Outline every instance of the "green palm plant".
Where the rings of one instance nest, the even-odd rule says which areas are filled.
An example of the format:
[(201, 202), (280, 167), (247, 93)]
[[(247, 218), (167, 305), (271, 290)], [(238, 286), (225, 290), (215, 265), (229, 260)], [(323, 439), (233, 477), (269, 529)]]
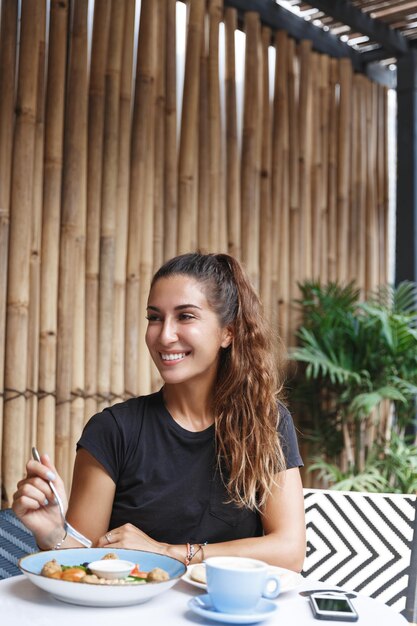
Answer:
[[(302, 309), (303, 321), (298, 333), (298, 346), (290, 352), (291, 359), (305, 364), (297, 383), (297, 397), (306, 405), (307, 425), (314, 448), (321, 453), (321, 463), (311, 466), (330, 482), (355, 488), (366, 475), (369, 486), (389, 487), (390, 482), (378, 481), (374, 470), (383, 454), (378, 448), (378, 456), (374, 454), (377, 444), (369, 441), (369, 429), (378, 434), (382, 414), (388, 415), (387, 406), (393, 407), (394, 422), (389, 430), (402, 437), (415, 418), (415, 399), (417, 392), (417, 285), (409, 282), (402, 283), (397, 287), (383, 286), (361, 303), (360, 293), (353, 283), (343, 286), (333, 282), (322, 286), (319, 282), (307, 281), (299, 285), (302, 296), (298, 302)], [(331, 475), (328, 462), (335, 461), (344, 449), (347, 460), (346, 472), (338, 475), (336, 471)], [(382, 450), (388, 450), (385, 439), (382, 443)]]

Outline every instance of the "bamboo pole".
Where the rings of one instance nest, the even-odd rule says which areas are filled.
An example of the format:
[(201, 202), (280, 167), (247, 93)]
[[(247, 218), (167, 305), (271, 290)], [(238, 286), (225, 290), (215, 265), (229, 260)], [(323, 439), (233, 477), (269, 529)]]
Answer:
[(352, 67), (350, 59), (339, 59), (340, 100), (339, 109), (338, 144), (338, 154), (337, 158), (338, 166), (337, 189), (337, 237), (338, 247), (337, 251), (338, 265), (337, 271), (338, 279), (342, 282), (346, 282), (348, 278), (349, 254), (348, 245), (349, 215), (350, 162), (351, 138), (352, 87)]
[(378, 234), (378, 226), (376, 206), (377, 202), (376, 184), (377, 164), (377, 131), (376, 127), (377, 111), (376, 84), (366, 79), (367, 130), (367, 141), (368, 159), (367, 182), (367, 191), (366, 202), (367, 206), (366, 215), (367, 251), (366, 278), (366, 291), (373, 290), (378, 286), (379, 271), (378, 244), (377, 238)]
[(200, 65), (199, 104), (198, 139), (198, 171), (197, 175), (198, 181), (198, 221), (197, 226), (198, 248), (202, 253), (207, 253), (211, 252), (210, 235), (210, 165), (209, 146), (210, 142), (209, 121), (208, 75), (209, 69), (208, 50), (208, 46), (206, 34), (206, 29), (204, 29), (203, 36), (201, 40)]
[[(143, 182), (144, 177), (143, 172), (146, 127), (144, 114), (139, 114), (138, 109), (146, 110), (146, 106), (142, 106), (141, 99), (146, 103), (146, 89), (139, 90), (140, 83), (138, 79), (139, 65), (137, 65), (136, 90), (135, 88), (133, 115), (131, 134), (131, 159), (130, 168), (129, 191), (128, 237), (127, 250), (126, 309), (125, 346), (125, 361), (124, 365), (125, 387), (128, 395), (138, 395), (138, 349), (139, 339), (138, 335), (139, 321), (138, 301), (139, 303), (140, 246), (138, 240), (142, 222), (141, 207), (142, 201), (141, 190), (138, 182), (139, 176)], [(142, 20), (142, 6), (140, 19)]]
[(382, 284), (386, 282), (386, 274), (385, 269), (387, 265), (387, 259), (388, 253), (385, 236), (386, 230), (384, 207), (384, 186), (383, 182), (384, 176), (384, 158), (385, 154), (384, 143), (384, 112), (383, 107), (384, 105), (382, 88), (378, 85), (376, 99), (377, 97), (376, 139), (377, 143), (376, 154), (376, 207), (378, 227), (378, 243), (379, 241), (378, 251), (379, 261), (378, 284)]
[(124, 374), (125, 352), (125, 311), (126, 289), (126, 266), (127, 256), (130, 168), (130, 139), (132, 88), (132, 76), (135, 14), (135, 0), (127, 0), (125, 4), (125, 12), (120, 93), (119, 118), (119, 147), (118, 168), (117, 213), (115, 241), (114, 307), (113, 312), (112, 360), (111, 387), (115, 395), (115, 400), (120, 401), (124, 398), (125, 383)]
[(299, 46), (300, 72), (299, 103), (299, 136), (300, 148), (299, 155), (300, 171), (299, 175), (300, 193), (300, 229), (301, 251), (301, 279), (312, 278), (312, 241), (311, 234), (312, 214), (311, 190), (312, 150), (312, 101), (313, 95), (312, 56), (312, 43), (308, 40), (302, 40)]
[(176, 87), (177, 74), (176, 69), (176, 0), (167, 0), (166, 15), (166, 74), (165, 78), (166, 84), (165, 137), (165, 150), (164, 163), (165, 177), (164, 200), (164, 260), (171, 258), (177, 254), (177, 209), (178, 186), (177, 179), (177, 120)]
[(357, 224), (357, 232), (358, 244), (357, 253), (358, 257), (356, 273), (356, 279), (358, 286), (361, 288), (363, 296), (366, 282), (366, 229), (364, 224), (366, 213), (366, 196), (367, 174), (367, 147), (366, 124), (366, 113), (365, 86), (364, 77), (360, 74), (357, 78), (358, 104), (358, 126), (359, 142), (357, 154), (358, 158), (356, 165), (358, 171), (357, 175), (358, 179), (358, 189), (357, 193), (358, 203), (358, 212), (359, 218)]
[(120, 91), (125, 3), (113, 2), (111, 6), (111, 12), (105, 81), (105, 101), (101, 197), (99, 294), (98, 339), (98, 368), (97, 387), (100, 400), (97, 408), (101, 410), (111, 403), (111, 361), (113, 326), (113, 300), (115, 253), (115, 238), (117, 202), (119, 127)]
[[(164, 223), (165, 213), (164, 207), (165, 185), (165, 141), (166, 131), (165, 127), (166, 115), (166, 48), (167, 14), (168, 6), (166, 0), (157, 0), (157, 33), (158, 61), (156, 65), (155, 90), (155, 113), (154, 166), (153, 229), (153, 248), (152, 255), (153, 261), (152, 274), (161, 266), (164, 260), (164, 237), (165, 227)], [(162, 386), (162, 380), (156, 367), (151, 362), (150, 366), (151, 374), (151, 391), (155, 391)], [(144, 302), (144, 310), (148, 303)]]
[[(151, 379), (152, 363), (145, 341), (147, 322), (145, 316), (147, 301), (153, 270), (154, 213), (155, 147), (155, 121), (156, 117), (155, 90), (157, 59), (157, 45), (158, 19), (157, 4), (152, 0), (142, 0), (143, 14), (143, 22), (141, 21), (140, 37), (144, 36), (143, 31), (149, 37), (146, 48), (147, 62), (151, 87), (148, 110), (142, 112), (147, 117), (147, 131), (146, 140), (147, 148), (144, 171), (146, 177), (142, 183), (144, 190), (143, 217), (141, 233), (140, 281), (139, 322), (139, 393), (149, 393), (151, 389)], [(137, 63), (140, 64), (140, 57)]]
[(240, 241), (241, 224), (240, 219), (240, 163), (238, 139), (237, 117), (236, 81), (235, 62), (235, 32), (237, 28), (237, 10), (228, 6), (225, 10), (225, 43), (226, 47), (225, 70), (226, 129), (226, 193), (228, 240), (228, 252), (239, 259), (241, 254)]
[(48, 452), (53, 461), (55, 449), (55, 403), (57, 328), (58, 278), (62, 167), (63, 149), (64, 100), (65, 89), (67, 28), (68, 20), (68, 4), (55, 0), (51, 3), (50, 14), (48, 69), (46, 96), (45, 127), (45, 154), (43, 196), (42, 234), (41, 253), (42, 257), (41, 270), (40, 333), (39, 342), (39, 386), (40, 394), (38, 406), (37, 434), (36, 439), (39, 450)]
[(197, 213), (194, 200), (196, 196), (196, 164), (198, 156), (197, 148), (198, 124), (199, 87), (200, 79), (200, 53), (205, 11), (205, 0), (195, 0), (190, 4), (188, 26), (183, 99), (182, 108), (178, 171), (178, 252), (183, 253), (195, 249), (197, 241)]
[(289, 40), (287, 34), (283, 31), (277, 31), (275, 39), (276, 57), (274, 108), (273, 145), (272, 197), (273, 214), (272, 231), (274, 236), (272, 260), (271, 258), (273, 285), (273, 305), (276, 311), (275, 319), (279, 326), (281, 337), (285, 343), (289, 344), (289, 313), (291, 286), (290, 281), (290, 250), (289, 246), (290, 236), (290, 208), (289, 185), (290, 181), (289, 132), (289, 97), (288, 60)]
[[(274, 90), (272, 109), (272, 130), (271, 171), (271, 223), (272, 239), (270, 263), (271, 285), (271, 320), (273, 325), (278, 325), (280, 320), (279, 299), (279, 262), (281, 254), (279, 248), (279, 234), (281, 213), (280, 198), (284, 164), (283, 157), (283, 148), (284, 134), (289, 132), (288, 121), (288, 60), (288, 39), (285, 31), (276, 31), (274, 35), (275, 59)], [(285, 279), (289, 279), (288, 272)]]
[(295, 340), (295, 331), (298, 325), (297, 312), (293, 304), (299, 293), (297, 282), (301, 279), (301, 249), (300, 226), (299, 149), (298, 100), (297, 96), (299, 79), (297, 72), (297, 65), (295, 41), (290, 38), (287, 45), (288, 61), (288, 66), (287, 70), (288, 80), (289, 150), (289, 170), (290, 222), (289, 226), (290, 230), (289, 244), (290, 250), (289, 256), (290, 298), (291, 307), (289, 337), (290, 346)]
[(329, 244), (328, 237), (328, 169), (329, 147), (329, 115), (330, 99), (329, 86), (330, 58), (326, 55), (320, 55), (320, 100), (319, 104), (320, 112), (321, 157), (321, 175), (320, 220), (321, 242), (320, 251), (320, 262), (319, 275), (323, 283), (328, 283), (328, 248)]
[(321, 223), (322, 187), (323, 180), (322, 171), (322, 138), (320, 99), (321, 94), (320, 85), (321, 78), (320, 65), (320, 57), (317, 53), (313, 53), (311, 60), (312, 86), (313, 90), (312, 99), (312, 140), (311, 173), (312, 180), (311, 191), (311, 230), (310, 234), (311, 240), (312, 267), (311, 272), (312, 278), (324, 280), (320, 273), (320, 268), (321, 252), (323, 245)]
[[(7, 290), (8, 254), (11, 183), (13, 132), (14, 106), (14, 91), (16, 64), (15, 57), (17, 34), (17, 3), (13, 0), (4, 0), (1, 5), (0, 29), (0, 91), (1, 95), (0, 102), (0, 459), (2, 458), (3, 448), (2, 443), (3, 439), (4, 383), (5, 359), (6, 304)], [(2, 483), (2, 465), (0, 461), (0, 486)]]
[[(158, 30), (157, 34), (158, 48), (158, 62), (156, 68), (155, 120), (155, 151), (154, 174), (154, 224), (153, 247), (153, 273), (163, 264), (164, 257), (164, 194), (165, 188), (164, 184), (165, 172), (165, 136), (166, 84), (166, 44), (167, 10), (168, 6), (165, 0), (157, 0), (157, 22)], [(156, 369), (153, 373), (156, 377)]]
[(227, 254), (229, 245), (228, 242), (229, 237), (228, 232), (228, 217), (227, 210), (226, 187), (226, 139), (225, 135), (224, 104), (224, 96), (221, 100), (220, 129), (220, 156), (221, 162), (219, 186), (219, 204), (220, 208), (219, 213), (219, 250)]
[(39, 55), (33, 52), (38, 50), (41, 27), (42, 3), (32, 0), (22, 4), (19, 65), (14, 136), (11, 193), (7, 306), (7, 327), (5, 353), (5, 388), (4, 427), (3, 484), (6, 502), (10, 503), (17, 482), (23, 475), (26, 458), (25, 442), (25, 424), (27, 369), (29, 286), (30, 234), (35, 146), (36, 111)]
[(246, 35), (245, 67), (244, 107), (242, 137), (241, 185), (241, 246), (242, 260), (255, 287), (259, 287), (259, 230), (260, 226), (259, 205), (260, 148), (260, 131), (259, 127), (260, 107), (260, 86), (261, 78), (258, 72), (260, 64), (260, 28), (259, 15), (254, 12), (246, 12), (244, 18), (244, 28)]
[(86, 332), (85, 355), (85, 391), (86, 395), (85, 408), (85, 421), (97, 411), (98, 359), (99, 344), (98, 340), (100, 245), (101, 198), (102, 190), (102, 170), (104, 130), (105, 90), (105, 75), (111, 11), (111, 0), (99, 0), (94, 6), (90, 78), (88, 101), (88, 151), (87, 174), (88, 178), (87, 195), (87, 230), (86, 253)]
[(260, 243), (259, 250), (260, 254), (259, 263), (260, 276), (259, 289), (260, 295), (266, 314), (272, 320), (272, 285), (271, 278), (272, 248), (277, 246), (276, 234), (272, 229), (271, 177), (272, 155), (272, 121), (270, 97), (269, 92), (270, 88), (269, 75), (269, 46), (271, 39), (271, 29), (263, 26), (261, 31), (262, 77), (261, 129), (261, 145), (260, 210)]
[(131, 155), (127, 273), (126, 298), (125, 377), (128, 392), (137, 395), (138, 391), (150, 388), (150, 372), (147, 354), (142, 348), (143, 338), (139, 335), (142, 329), (145, 309), (141, 309), (143, 302), (141, 295), (145, 287), (142, 281), (146, 281), (146, 262), (151, 263), (152, 254), (145, 260), (141, 249), (144, 243), (148, 251), (148, 243), (144, 238), (153, 236), (149, 213), (149, 190), (146, 185), (149, 168), (148, 162), (150, 147), (153, 151), (154, 139), (148, 134), (153, 127), (154, 109), (155, 60), (153, 50), (156, 37), (156, 26), (155, 5), (149, 0), (143, 0), (141, 7), (135, 97), (133, 115)]
[[(221, 66), (223, 75), (221, 76), (219, 70), (217, 71), (218, 79), (217, 81), (219, 89), (219, 133), (220, 155), (219, 190), (219, 238), (218, 249), (224, 253), (228, 253), (229, 247), (228, 218), (226, 181), (227, 177), (226, 166), (226, 156), (227, 152), (226, 141), (225, 116), (224, 72), (225, 54), (224, 14), (224, 0), (221, 0), (221, 9), (218, 26), (218, 61), (217, 65)], [(221, 40), (220, 33), (222, 34)]]
[(386, 223), (384, 186), (384, 176), (385, 172), (384, 163), (385, 152), (384, 139), (384, 127), (386, 122), (384, 112), (384, 88), (380, 86), (376, 86), (376, 118), (375, 122), (376, 128), (376, 179), (375, 183), (376, 191), (376, 215), (378, 234), (378, 248), (377, 252), (379, 261), (377, 272), (377, 284), (382, 284), (388, 282), (388, 264), (387, 260), (388, 254)]
[(352, 83), (352, 118), (351, 161), (350, 209), (349, 228), (349, 264), (348, 281), (353, 280), (357, 281), (360, 263), (359, 254), (359, 246), (360, 242), (359, 233), (361, 214), (359, 210), (360, 194), (360, 172), (361, 156), (360, 151), (361, 147), (360, 124), (360, 93), (358, 76), (354, 75)]
[(29, 285), (28, 355), (27, 386), (30, 394), (27, 399), (26, 412), (26, 429), (25, 444), (26, 458), (30, 458), (31, 448), (36, 439), (37, 427), (39, 360), (40, 303), (41, 296), (40, 287), (40, 269), (43, 193), (44, 161), (44, 138), (45, 94), (44, 88), (45, 76), (45, 47), (46, 5), (42, 3), (39, 17), (40, 25), (40, 33), (39, 44), (37, 52), (39, 56), (38, 65), (38, 76), (36, 114), (34, 167), (33, 181), (30, 254)]
[(329, 86), (330, 97), (329, 108), (329, 134), (328, 179), (328, 277), (331, 282), (337, 280), (337, 152), (338, 148), (337, 125), (337, 108), (336, 91), (338, 68), (336, 59), (330, 59)]
[(64, 149), (64, 161), (62, 189), (61, 237), (59, 271), (57, 371), (56, 452), (56, 466), (67, 486), (69, 482), (72, 455), (70, 449), (71, 435), (78, 427), (78, 414), (76, 424), (72, 424), (71, 395), (80, 378), (84, 378), (84, 366), (74, 382), (73, 337), (76, 337), (77, 349), (82, 330), (79, 326), (80, 306), (80, 292), (84, 290), (84, 279), (80, 274), (83, 263), (79, 256), (83, 256), (77, 244), (77, 239), (80, 235), (80, 222), (83, 217), (85, 202), (85, 187), (87, 111), (87, 5), (82, 0), (76, 0), (73, 7), (65, 118)]
[(221, 215), (221, 192), (220, 185), (222, 165), (221, 140), (220, 86), (219, 81), (219, 29), (223, 6), (223, 0), (209, 0), (208, 7), (209, 46), (208, 57), (208, 119), (209, 141), (209, 248), (213, 251), (222, 250), (220, 226), (222, 222)]
[(378, 113), (377, 117), (378, 123), (377, 153), (378, 163), (378, 213), (380, 222), (380, 273), (379, 282), (382, 284), (390, 282), (391, 278), (389, 275), (390, 262), (389, 253), (389, 220), (388, 211), (389, 207), (388, 190), (388, 178), (387, 131), (388, 127), (387, 110), (387, 103), (388, 91), (384, 86), (379, 86), (378, 91)]
[(88, 12), (82, 15), (77, 46), (77, 56), (80, 62), (80, 70), (77, 93), (82, 101), (78, 110), (79, 118), (77, 122), (78, 170), (76, 174), (78, 178), (78, 191), (77, 212), (75, 222), (75, 253), (76, 261), (74, 267), (75, 281), (72, 365), (72, 377), (69, 452), (69, 461), (68, 472), (70, 477), (75, 458), (76, 444), (81, 434), (85, 419), (85, 394), (86, 318), (86, 250), (87, 228), (87, 160), (88, 138), (88, 74), (87, 61), (88, 39)]

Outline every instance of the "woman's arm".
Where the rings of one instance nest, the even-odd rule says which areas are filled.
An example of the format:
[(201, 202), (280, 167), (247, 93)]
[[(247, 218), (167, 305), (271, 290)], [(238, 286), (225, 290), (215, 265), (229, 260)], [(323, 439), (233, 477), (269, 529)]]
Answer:
[(82, 547), (79, 543), (68, 535), (63, 542), (64, 530), (58, 507), (54, 501), (54, 496), (47, 481), (52, 480), (63, 501), (67, 519), (72, 525), (95, 543), (97, 539), (107, 531), (115, 492), (115, 484), (103, 468), (87, 451), (80, 449), (76, 457), (70, 502), (67, 509), (67, 498), (62, 480), (47, 455), (41, 455), (41, 463), (31, 460), (27, 463), (27, 476), (18, 485), (14, 496), (13, 509), (17, 516), (33, 533), (40, 549), (51, 549), (59, 543), (61, 548)]
[[(278, 486), (273, 489), (262, 516), (264, 536), (236, 540), (213, 544), (209, 544), (197, 552), (192, 563), (197, 563), (210, 556), (241, 556), (259, 559), (274, 565), (300, 572), (304, 562), (306, 543), (305, 530), (304, 503), (301, 479), (298, 468), (294, 468), (285, 471)], [(173, 545), (157, 542), (131, 524), (127, 524), (111, 531), (110, 535), (111, 543), (104, 533), (98, 540), (97, 545), (101, 547), (109, 546), (116, 548), (122, 547), (127, 548), (148, 550), (170, 555), (180, 560), (184, 561), (187, 554), (187, 545)]]
[(83, 534), (92, 540), (94, 546), (99, 537), (104, 535), (108, 530), (116, 488), (115, 483), (101, 464), (84, 448), (79, 448), (75, 461), (71, 491), (67, 514), (67, 521)]

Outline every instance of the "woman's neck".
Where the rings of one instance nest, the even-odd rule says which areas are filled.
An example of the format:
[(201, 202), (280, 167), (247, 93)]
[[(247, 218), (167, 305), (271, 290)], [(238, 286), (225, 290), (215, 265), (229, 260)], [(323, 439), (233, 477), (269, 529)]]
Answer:
[(196, 389), (193, 385), (177, 385), (164, 385), (162, 392), (165, 404), (174, 420), (181, 426), (187, 430), (194, 432), (198, 432), (206, 429), (214, 423), (214, 418), (211, 409), (211, 393), (204, 392), (200, 389)]

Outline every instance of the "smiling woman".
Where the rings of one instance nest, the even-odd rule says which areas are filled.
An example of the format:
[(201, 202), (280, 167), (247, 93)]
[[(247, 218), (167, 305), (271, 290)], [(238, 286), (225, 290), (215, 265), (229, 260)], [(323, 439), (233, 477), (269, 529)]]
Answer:
[[(146, 344), (165, 384), (157, 393), (132, 399), (104, 410), (89, 420), (79, 441), (67, 519), (100, 547), (140, 549), (172, 556), (188, 564), (200, 562), (209, 556), (228, 555), (252, 557), (293, 570), (301, 570), (305, 552), (304, 501), (298, 466), (302, 465), (291, 417), (277, 395), (279, 384), (270, 335), (258, 297), (239, 263), (229, 255), (191, 253), (176, 257), (163, 265), (153, 278), (148, 300)], [(43, 548), (76, 546), (75, 539), (65, 537), (48, 482), (52, 480), (66, 502), (63, 483), (45, 454), (40, 462), (28, 461), (26, 478), (18, 484), (14, 505), (15, 512), (34, 533)]]

